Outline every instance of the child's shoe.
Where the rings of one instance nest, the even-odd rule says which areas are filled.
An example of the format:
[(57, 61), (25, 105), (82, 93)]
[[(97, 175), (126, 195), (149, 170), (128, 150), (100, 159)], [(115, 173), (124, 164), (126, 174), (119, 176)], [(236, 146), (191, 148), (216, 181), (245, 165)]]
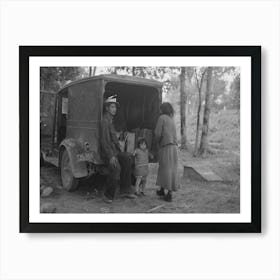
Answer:
[(170, 202), (172, 202), (172, 193), (170, 192), (168, 192), (166, 196), (165, 194), (165, 198), (164, 196), (165, 201)]

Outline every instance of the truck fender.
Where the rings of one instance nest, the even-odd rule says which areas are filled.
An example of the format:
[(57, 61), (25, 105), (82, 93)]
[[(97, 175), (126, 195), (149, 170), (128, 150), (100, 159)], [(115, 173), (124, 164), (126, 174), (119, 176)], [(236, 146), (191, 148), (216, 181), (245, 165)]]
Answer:
[(72, 169), (72, 173), (75, 178), (80, 178), (85, 177), (88, 175), (88, 171), (87, 167), (86, 162), (77, 160), (77, 154), (83, 150), (82, 144), (78, 141), (74, 139), (68, 138), (70, 139), (64, 139), (61, 143), (59, 147), (59, 167), (61, 164), (61, 160), (63, 151), (65, 150), (68, 152), (69, 156), (71, 169)]

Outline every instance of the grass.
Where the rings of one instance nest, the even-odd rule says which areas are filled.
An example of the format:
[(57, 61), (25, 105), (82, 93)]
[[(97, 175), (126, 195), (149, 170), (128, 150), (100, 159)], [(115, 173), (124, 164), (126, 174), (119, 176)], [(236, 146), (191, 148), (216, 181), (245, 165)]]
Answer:
[[(208, 137), (209, 144), (214, 153), (216, 149), (221, 150), (231, 150), (239, 152), (240, 146), (240, 116), (239, 111), (235, 110), (221, 110), (217, 112), (211, 112), (210, 115)], [(196, 125), (197, 119), (196, 115), (186, 115), (186, 123), (187, 139), (189, 143), (193, 146), (195, 141), (196, 133)], [(176, 109), (175, 121), (178, 137), (180, 141), (180, 119), (179, 108)], [(201, 121), (200, 125), (202, 125), (203, 115), (201, 113)], [(199, 140), (201, 135), (201, 126), (200, 131)]]

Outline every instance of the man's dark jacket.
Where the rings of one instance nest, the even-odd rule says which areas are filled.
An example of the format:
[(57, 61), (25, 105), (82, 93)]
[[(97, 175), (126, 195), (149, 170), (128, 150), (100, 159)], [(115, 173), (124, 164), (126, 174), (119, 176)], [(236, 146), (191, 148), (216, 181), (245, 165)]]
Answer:
[(116, 157), (121, 150), (120, 147), (115, 128), (113, 122), (113, 117), (110, 113), (106, 112), (103, 117), (103, 119), (101, 123), (101, 154), (103, 159), (107, 162), (109, 162), (111, 158), (115, 156)]

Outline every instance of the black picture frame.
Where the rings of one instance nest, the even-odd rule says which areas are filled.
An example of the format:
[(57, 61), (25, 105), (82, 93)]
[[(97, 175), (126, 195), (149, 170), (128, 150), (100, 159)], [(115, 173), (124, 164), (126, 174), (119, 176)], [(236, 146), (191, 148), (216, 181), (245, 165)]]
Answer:
[[(118, 233), (250, 233), (261, 233), (261, 46), (19, 46), (19, 96), (20, 134), (20, 233), (27, 233)], [(29, 105), (29, 87), (29, 58), (33, 56), (147, 56), (251, 56), (251, 172), (251, 223), (31, 223), (29, 220)]]

